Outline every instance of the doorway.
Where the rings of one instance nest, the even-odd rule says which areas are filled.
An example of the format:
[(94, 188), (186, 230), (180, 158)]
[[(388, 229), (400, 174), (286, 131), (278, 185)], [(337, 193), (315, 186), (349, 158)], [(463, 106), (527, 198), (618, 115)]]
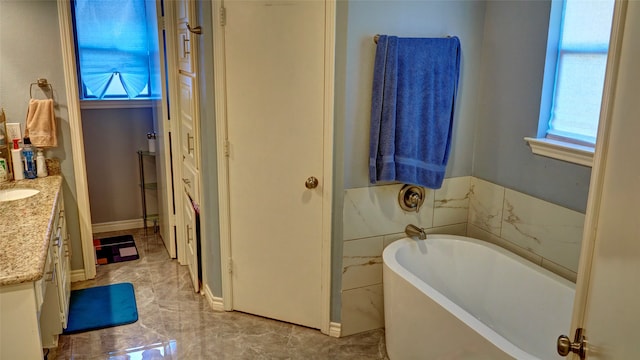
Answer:
[[(110, 231), (131, 228), (138, 228), (145, 224), (140, 217), (141, 207), (140, 185), (137, 151), (150, 151), (147, 133), (156, 133), (155, 152), (151, 158), (151, 166), (154, 162), (159, 173), (154, 182), (158, 183), (157, 208), (160, 214), (161, 235), (171, 256), (175, 257), (175, 241), (171, 174), (169, 133), (163, 128), (168, 120), (164, 76), (160, 77), (160, 69), (165, 69), (162, 45), (149, 66), (158, 72), (157, 86), (149, 91), (156, 91), (158, 102), (151, 99), (131, 101), (125, 100), (113, 107), (115, 101), (110, 102), (105, 110), (98, 100), (92, 108), (83, 105), (80, 112), (80, 95), (78, 87), (71, 84), (79, 84), (77, 76), (72, 11), (70, 2), (58, 2), (58, 10), (67, 96), (69, 107), (69, 120), (72, 131), (71, 141), (74, 158), (74, 174), (76, 181), (77, 199), (80, 218), (80, 228), (84, 269), (83, 274), (74, 274), (74, 281), (95, 278), (95, 255), (93, 247), (93, 231)], [(152, 20), (147, 26), (157, 43), (162, 44), (163, 40), (154, 35), (158, 34), (157, 18), (161, 12), (155, 7), (161, 5), (160, 1), (145, 0), (147, 18)], [(104, 223), (92, 218), (90, 208), (90, 190), (107, 200), (96, 205), (92, 193), (91, 208), (97, 215), (119, 214), (123, 219), (113, 219)], [(96, 166), (102, 185), (88, 184)], [(108, 141), (108, 146), (99, 146), (99, 141), (92, 140), (91, 135), (102, 141)], [(92, 126), (83, 127), (83, 122), (91, 117)], [(103, 156), (97, 160), (90, 158), (92, 152)], [(94, 222), (102, 223), (105, 227), (93, 229)], [(127, 160), (120, 161), (115, 154)], [(126, 186), (128, 191), (119, 191)], [(119, 208), (124, 206), (126, 211)]]

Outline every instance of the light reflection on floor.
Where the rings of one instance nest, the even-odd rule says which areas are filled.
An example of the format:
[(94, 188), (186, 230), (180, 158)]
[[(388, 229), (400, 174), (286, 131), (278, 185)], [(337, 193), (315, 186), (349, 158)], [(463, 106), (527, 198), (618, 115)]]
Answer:
[(108, 360), (175, 360), (173, 355), (177, 354), (177, 344), (175, 340), (172, 340), (166, 343), (157, 343), (145, 346), (129, 349), (122, 351), (110, 352)]

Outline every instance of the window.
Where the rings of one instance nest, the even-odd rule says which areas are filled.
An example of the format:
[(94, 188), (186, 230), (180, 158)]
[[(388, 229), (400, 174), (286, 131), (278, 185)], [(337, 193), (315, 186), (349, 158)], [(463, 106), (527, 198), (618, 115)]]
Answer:
[(146, 9), (147, 0), (74, 0), (73, 9), (79, 79), (82, 99), (147, 99), (156, 97), (154, 89), (160, 86), (154, 58), (158, 53), (158, 43), (155, 31), (155, 9)]
[(589, 1), (579, 0), (565, 0), (564, 4), (561, 34), (558, 53), (554, 96), (547, 136), (566, 139), (572, 139), (593, 145), (596, 139), (605, 74), (614, 0)]
[[(547, 55), (538, 133), (538, 142), (542, 138), (556, 146), (570, 147), (581, 152), (590, 152), (591, 158), (596, 140), (602, 97), (613, 14), (614, 0), (554, 0), (552, 4)], [(527, 138), (534, 152), (537, 153), (531, 140), (537, 140)], [(564, 160), (572, 160), (559, 157)]]

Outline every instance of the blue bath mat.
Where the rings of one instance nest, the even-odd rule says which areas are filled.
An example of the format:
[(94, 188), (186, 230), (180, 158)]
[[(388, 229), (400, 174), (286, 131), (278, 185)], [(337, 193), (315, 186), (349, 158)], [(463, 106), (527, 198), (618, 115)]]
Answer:
[(69, 334), (99, 329), (132, 323), (138, 321), (138, 314), (133, 285), (130, 283), (120, 283), (111, 285), (95, 287), (84, 289), (71, 291), (70, 300), (68, 325), (63, 334)]

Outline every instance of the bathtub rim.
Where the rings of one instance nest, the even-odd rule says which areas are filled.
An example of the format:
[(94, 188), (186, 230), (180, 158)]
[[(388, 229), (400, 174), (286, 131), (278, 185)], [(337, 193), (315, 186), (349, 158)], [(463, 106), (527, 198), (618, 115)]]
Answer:
[(391, 271), (418, 290), (446, 309), (454, 316), (478, 333), (482, 334), (487, 340), (507, 354), (517, 359), (528, 360), (540, 360), (539, 358), (523, 350), (482, 322), (470, 313), (415, 275), (398, 262), (395, 255), (398, 249), (412, 243), (426, 242), (436, 239), (468, 242), (480, 246), (485, 246), (523, 265), (530, 269), (559, 282), (560, 284), (568, 287), (575, 292), (575, 284), (568, 280), (524, 258), (490, 242), (465, 236), (444, 234), (428, 234), (426, 239), (422, 240), (406, 237), (397, 240), (387, 246), (383, 251), (383, 271)]

